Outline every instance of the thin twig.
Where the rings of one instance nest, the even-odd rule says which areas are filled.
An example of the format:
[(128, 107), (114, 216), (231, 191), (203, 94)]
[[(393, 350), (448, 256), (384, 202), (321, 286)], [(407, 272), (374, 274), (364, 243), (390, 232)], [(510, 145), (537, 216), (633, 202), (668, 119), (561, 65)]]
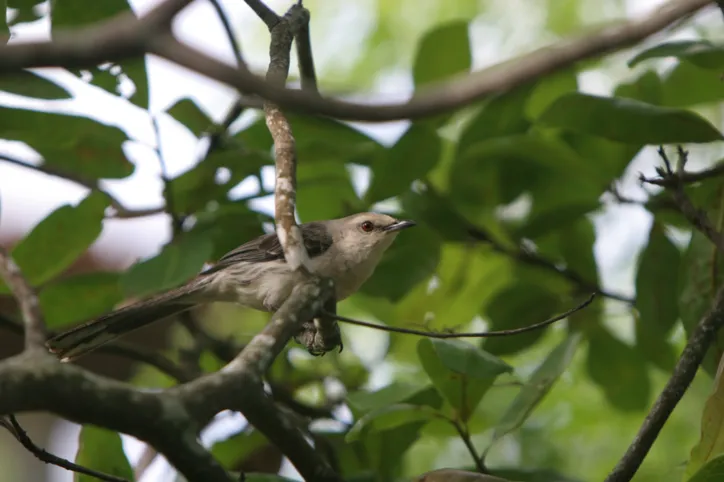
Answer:
[(160, 167), (161, 177), (164, 187), (166, 202), (166, 209), (169, 214), (170, 218), (172, 236), (172, 240), (176, 238), (183, 230), (184, 217), (181, 213), (177, 212), (174, 200), (174, 190), (168, 172), (167, 166), (163, 155), (161, 142), (160, 127), (155, 116), (151, 118), (157, 144), (156, 151)]
[(86, 179), (78, 175), (65, 172), (45, 164), (37, 165), (31, 164), (13, 157), (6, 154), (0, 154), (0, 160), (8, 163), (72, 182), (88, 189), (102, 193), (107, 197), (114, 211), (111, 217), (120, 218), (132, 218), (149, 216), (165, 212), (165, 207), (148, 208), (139, 210), (126, 208), (118, 199), (107, 191), (101, 188), (98, 182)]
[(218, 17), (222, 24), (236, 61), (239, 65), (244, 63), (240, 46), (235, 36), (230, 22), (223, 8), (218, 0), (209, 0), (216, 12)]
[(7, 415), (7, 421), (3, 420), (0, 424), (10, 432), (18, 441), (26, 449), (42, 462), (60, 467), (70, 471), (91, 476), (101, 480), (112, 482), (129, 482), (127, 479), (97, 471), (74, 463), (50, 453), (34, 444), (23, 428), (17, 421), (14, 415)]
[(310, 25), (308, 20), (295, 36), (295, 43), (298, 61), (298, 66), (300, 74), (301, 86), (302, 90), (313, 94), (317, 94), (318, 90), (316, 74), (311, 42), (310, 29)]
[(648, 178), (642, 175), (639, 176), (640, 183), (641, 182), (666, 187), (673, 187), (678, 183), (685, 184), (689, 184), (724, 175), (724, 164), (717, 164), (716, 166), (697, 172), (686, 172), (682, 175), (675, 178)]
[(267, 26), (270, 31), (279, 23), (280, 17), (270, 8), (261, 0), (245, 0), (245, 2), (255, 13)]
[(489, 473), (482, 459), (475, 448), (467, 428), (463, 426), (460, 422), (453, 420), (450, 421), (454, 427), (463, 441), (472, 457), (479, 472), (483, 474)]
[(696, 327), (692, 333), (676, 365), (670, 378), (648, 414), (634, 439), (623, 456), (604, 482), (627, 482), (631, 480), (642, 463), (669, 417), (680, 400), (686, 392), (717, 333), (724, 325), (724, 286), (717, 293), (713, 305)]
[(355, 325), (367, 327), (383, 331), (420, 336), (439, 339), (464, 338), (484, 338), (508, 336), (534, 331), (545, 327), (566, 318), (572, 314), (585, 308), (592, 303), (597, 293), (593, 293), (584, 302), (572, 309), (541, 322), (529, 326), (506, 330), (483, 332), (455, 333), (436, 332), (389, 326), (357, 320), (322, 310), (323, 314), (339, 321)]
[(24, 278), (20, 269), (10, 255), (6, 252), (4, 248), (0, 247), (0, 276), (10, 288), (21, 309), (24, 325), (25, 351), (41, 352), (45, 352), (44, 344), (46, 339), (46, 328), (35, 291), (33, 289)]

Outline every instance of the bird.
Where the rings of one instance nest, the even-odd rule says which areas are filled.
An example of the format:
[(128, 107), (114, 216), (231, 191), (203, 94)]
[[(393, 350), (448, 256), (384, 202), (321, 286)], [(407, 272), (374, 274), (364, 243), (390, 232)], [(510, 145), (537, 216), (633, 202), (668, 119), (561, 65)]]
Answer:
[[(304, 273), (288, 268), (278, 235), (274, 232), (253, 239), (232, 250), (188, 282), (179, 287), (123, 307), (50, 338), (46, 343), (48, 350), (65, 362), (72, 361), (121, 336), (154, 322), (208, 303), (219, 302), (231, 302), (261, 311), (272, 312), (278, 310), (291, 293), (294, 286), (303, 280)], [(310, 258), (310, 267), (316, 274), (334, 280), (336, 301), (342, 301), (354, 293), (370, 278), (385, 252), (393, 243), (400, 231), (416, 225), (413, 220), (400, 220), (384, 213), (365, 212), (337, 219), (309, 222), (300, 225), (303, 242)]]

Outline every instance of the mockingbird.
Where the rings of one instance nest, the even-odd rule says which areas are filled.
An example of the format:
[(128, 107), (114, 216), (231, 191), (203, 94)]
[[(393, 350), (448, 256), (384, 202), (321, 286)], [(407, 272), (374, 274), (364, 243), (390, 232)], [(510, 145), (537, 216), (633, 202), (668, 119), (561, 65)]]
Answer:
[[(184, 285), (180, 287), (119, 309), (51, 338), (46, 344), (50, 351), (67, 361), (78, 357), (129, 332), (156, 321), (209, 302), (233, 302), (262, 311), (275, 312), (291, 293), (294, 286), (302, 280), (303, 273), (289, 270), (276, 232), (261, 236), (242, 245), (226, 254), (215, 264)], [(399, 220), (387, 215), (376, 213), (359, 213), (345, 218), (307, 223), (300, 225), (305, 246), (309, 255), (312, 269), (321, 276), (333, 279), (337, 301), (343, 300), (357, 291), (371, 275), (384, 253), (401, 230), (415, 225), (413, 221)]]

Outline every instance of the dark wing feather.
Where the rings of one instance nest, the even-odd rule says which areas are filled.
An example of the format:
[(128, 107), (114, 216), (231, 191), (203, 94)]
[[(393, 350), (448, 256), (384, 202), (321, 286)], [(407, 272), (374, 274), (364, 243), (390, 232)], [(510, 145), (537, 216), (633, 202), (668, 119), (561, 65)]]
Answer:
[[(213, 266), (201, 273), (209, 274), (223, 269), (231, 265), (241, 262), (264, 262), (278, 260), (284, 261), (283, 250), (276, 233), (270, 233), (256, 238), (234, 249), (226, 254)], [(326, 251), (332, 244), (332, 237), (321, 222), (311, 222), (300, 225), (304, 243), (308, 253), (311, 258), (318, 256)]]

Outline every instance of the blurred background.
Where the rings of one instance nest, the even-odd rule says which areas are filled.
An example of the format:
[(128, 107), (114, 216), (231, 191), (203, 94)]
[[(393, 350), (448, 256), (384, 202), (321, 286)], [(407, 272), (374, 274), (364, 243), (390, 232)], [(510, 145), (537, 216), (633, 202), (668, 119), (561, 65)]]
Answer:
[[(311, 33), (320, 90), (362, 101), (395, 102), (407, 99), (414, 90), (412, 68), (418, 43), (428, 31), (453, 20), (468, 20), (473, 69), (480, 69), (612, 20), (646, 15), (666, 3), (662, 0), (536, 0), (356, 0), (340, 1), (304, 0), (312, 14)], [(649, 407), (640, 405), (626, 411), (615, 407), (586, 373), (585, 354), (579, 350), (570, 367), (515, 439), (501, 441), (490, 455), (500, 463), (553, 469), (581, 480), (600, 480), (625, 450)], [(153, 208), (164, 204), (162, 170), (155, 148), (156, 135), (151, 118), (144, 110), (69, 73), (46, 68), (41, 73), (74, 94), (66, 101), (42, 101), (11, 94), (0, 94), (2, 105), (87, 116), (121, 128), (130, 136), (123, 149), (136, 168), (132, 175), (120, 180), (103, 180), (100, 184), (130, 209)], [(220, 123), (235, 100), (233, 90), (154, 57), (147, 56), (149, 111), (157, 116), (160, 146), (168, 176), (173, 178), (192, 169), (205, 148), (198, 136), (164, 111), (181, 99), (190, 97), (210, 119)], [(77, 204), (89, 191), (75, 183), (0, 161), (0, 244), (11, 247), (52, 211), (64, 204)], [(619, 204), (607, 198), (602, 208), (590, 215), (595, 227), (594, 253), (603, 288), (632, 298), (637, 258), (650, 230), (651, 215), (638, 204)], [(160, 214), (132, 219), (107, 219), (94, 246), (67, 272), (120, 271), (157, 254), (172, 236), (169, 216)], [(701, 411), (711, 380), (700, 374), (665, 428), (636, 480), (680, 480), (690, 450), (699, 436)], [(388, 334), (344, 325), (345, 345), (371, 374), (365, 385), (372, 390), (414, 373), (414, 359), (387, 359)], [(181, 13), (174, 24), (174, 33), (188, 43), (233, 64), (234, 55), (216, 13), (209, 3), (198, 0)], [(412, 475), (432, 468), (470, 464), (468, 454), (459, 440), (433, 424), (405, 456), (406, 471)], [(73, 479), (73, 473), (40, 463), (5, 432), (0, 430), (0, 482), (35, 481), (66, 482)], [(265, 72), (269, 37), (265, 27), (242, 0), (220, 0), (248, 63), (257, 72)], [(71, 460), (77, 451), (79, 426), (46, 415), (26, 413), (18, 418), (38, 445)], [(623, 51), (578, 73), (579, 90), (589, 93), (610, 95), (615, 85), (639, 75), (643, 68), (629, 68), (626, 63), (642, 46), (635, 51)], [(9, 1), (7, 17), (13, 41), (49, 37), (48, 1), (33, 6), (36, 17), (17, 19), (20, 11)], [(252, 210), (273, 215), (271, 198), (262, 191), (273, 191), (273, 169), (265, 166), (260, 179), (250, 176), (228, 192), (231, 200), (251, 197)], [(142, 379), (145, 386), (170, 382), (119, 358), (96, 355), (87, 365), (112, 377)], [(643, 149), (627, 169), (618, 187), (621, 195), (644, 201), (648, 193), (637, 184), (639, 171), (651, 175), (658, 160), (653, 149)], [(665, 35), (667, 39), (716, 38), (723, 25), (720, 11), (711, 9)], [(534, 347), (515, 356), (512, 363), (520, 373), (528, 373), (562, 336), (557, 327), (548, 331)], [(623, 303), (605, 302), (605, 322), (624, 343), (633, 340), (632, 311)], [(185, 333), (164, 322), (128, 339), (160, 347), (168, 340), (184, 340)], [(355, 122), (354, 127), (392, 146), (409, 126), (405, 121), (373, 125)], [(242, 417), (229, 415), (203, 434), (209, 445), (239, 427)], [(722, 157), (721, 145), (693, 148), (691, 169), (701, 168)], [(20, 142), (0, 140), (0, 152), (36, 163), (39, 155)], [(311, 194), (300, 195), (301, 221), (327, 217), (323, 202), (313, 204)], [(369, 167), (351, 165), (347, 167), (355, 193), (362, 195), (370, 182)], [(144, 473), (143, 482), (173, 480), (172, 470), (160, 458)], [(250, 315), (255, 321), (240, 328), (231, 321), (215, 328), (221, 333), (252, 334), (266, 315)], [(4, 331), (0, 337), (0, 357), (20, 351), (21, 338)], [(648, 401), (659, 391), (668, 373), (649, 365)], [(145, 452), (142, 444), (124, 435), (123, 446), (132, 465)], [(696, 108), (716, 125), (722, 126), (719, 103), (707, 103)], [(374, 320), (374, 315), (359, 307), (370, 300), (363, 295), (349, 300), (346, 310)], [(256, 120), (256, 113), (246, 112), (231, 128), (234, 133)], [(156, 4), (156, 0), (131, 0), (132, 9), (141, 14)], [(282, 0), (265, 1), (280, 14), (292, 3)], [(490, 409), (511, 399), (502, 386)], [(688, 240), (688, 234), (672, 229), (671, 236), (683, 247)], [(662, 73), (675, 66), (675, 61), (662, 60), (654, 65)], [(483, 447), (490, 436), (483, 431), (472, 438)], [(285, 461), (281, 473), (293, 478), (299, 477)], [(483, 299), (487, 284), (496, 285), (494, 277), (478, 284)], [(673, 335), (677, 347), (683, 346), (683, 329)], [(331, 190), (323, 187), (316, 195), (329, 200)], [(293, 57), (290, 80), (297, 81), (296, 61)], [(377, 205), (378, 210), (395, 209), (394, 202)], [(485, 319), (478, 317), (473, 327), (485, 327)], [(130, 88), (121, 81), (119, 89)]]

